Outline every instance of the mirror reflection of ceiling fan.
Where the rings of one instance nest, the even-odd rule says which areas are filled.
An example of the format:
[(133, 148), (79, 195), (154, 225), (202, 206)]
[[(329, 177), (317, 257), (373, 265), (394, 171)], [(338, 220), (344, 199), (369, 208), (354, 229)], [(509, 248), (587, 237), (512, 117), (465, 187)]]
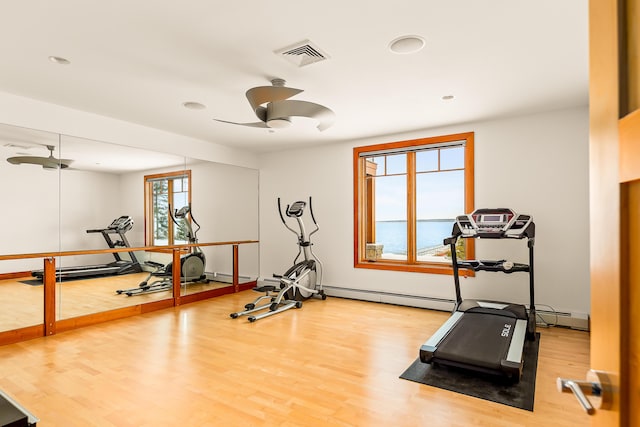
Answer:
[(8, 162), (15, 165), (27, 164), (40, 165), (44, 169), (67, 169), (74, 160), (66, 159), (58, 159), (53, 156), (53, 151), (55, 150), (55, 146), (51, 145), (46, 145), (46, 147), (50, 153), (49, 157), (31, 156), (18, 156), (7, 158)]
[(304, 91), (304, 90), (285, 87), (285, 79), (272, 79), (272, 86), (262, 86), (251, 88), (246, 92), (246, 96), (253, 110), (260, 121), (251, 123), (240, 123), (217, 119), (213, 119), (219, 122), (251, 127), (266, 128), (286, 128), (292, 125), (291, 117), (304, 117), (314, 119), (319, 122), (317, 126), (319, 131), (324, 131), (333, 124), (335, 116), (334, 112), (328, 108), (315, 103), (288, 99)]

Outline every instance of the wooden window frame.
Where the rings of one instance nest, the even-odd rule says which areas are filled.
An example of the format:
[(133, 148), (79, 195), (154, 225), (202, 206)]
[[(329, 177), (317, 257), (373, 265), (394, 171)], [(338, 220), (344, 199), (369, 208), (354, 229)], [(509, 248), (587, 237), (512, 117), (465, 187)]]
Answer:
[[(465, 141), (464, 172), (464, 184), (465, 188), (464, 205), (465, 212), (459, 213), (471, 213), (474, 209), (474, 132), (453, 134), (358, 147), (353, 148), (354, 226), (354, 268), (360, 268), (441, 274), (453, 274), (452, 268), (449, 264), (423, 261), (409, 261), (416, 258), (415, 253), (408, 253), (407, 260), (395, 260), (381, 259), (374, 261), (367, 260), (365, 256), (366, 245), (365, 237), (373, 235), (375, 241), (375, 227), (371, 226), (371, 219), (375, 217), (374, 207), (366, 208), (372, 204), (367, 204), (363, 196), (366, 192), (364, 186), (368, 185), (365, 176), (367, 167), (360, 167), (365, 161), (366, 153), (377, 153), (398, 150), (406, 150), (419, 146), (432, 145), (436, 146), (459, 141)], [(415, 184), (416, 170), (410, 166), (411, 170), (407, 170), (407, 223), (408, 230), (407, 251), (415, 252), (416, 239), (415, 222)], [(473, 259), (475, 255), (475, 242), (471, 239), (465, 239), (466, 247), (466, 259)], [(471, 271), (461, 270), (460, 275), (473, 275)], [(366, 217), (366, 221), (359, 221), (362, 216)]]
[[(170, 200), (171, 200), (173, 193), (172, 189), (173, 181), (169, 178), (184, 177), (188, 178), (188, 192), (187, 196), (189, 205), (191, 203), (192, 191), (192, 179), (191, 170), (183, 170), (179, 171), (158, 174), (146, 175), (144, 177), (144, 207), (145, 217), (144, 221), (145, 225), (145, 245), (150, 245), (151, 241), (155, 243), (153, 237), (153, 216), (151, 199), (153, 192), (153, 182), (162, 179), (170, 179), (168, 183), (170, 188), (168, 189)], [(167, 245), (172, 245), (173, 243), (174, 226), (173, 221), (169, 220), (168, 223), (168, 241)]]

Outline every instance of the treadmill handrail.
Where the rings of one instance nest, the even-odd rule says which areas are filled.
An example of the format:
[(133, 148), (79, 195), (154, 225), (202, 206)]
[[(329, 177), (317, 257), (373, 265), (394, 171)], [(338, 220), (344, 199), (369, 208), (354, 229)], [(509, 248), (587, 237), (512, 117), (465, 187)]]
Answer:
[(510, 263), (505, 260), (494, 261), (482, 260), (466, 260), (464, 261), (458, 261), (458, 267), (464, 269), (476, 271), (486, 271), (501, 272), (509, 274), (516, 272), (530, 272), (530, 265), (522, 263)]

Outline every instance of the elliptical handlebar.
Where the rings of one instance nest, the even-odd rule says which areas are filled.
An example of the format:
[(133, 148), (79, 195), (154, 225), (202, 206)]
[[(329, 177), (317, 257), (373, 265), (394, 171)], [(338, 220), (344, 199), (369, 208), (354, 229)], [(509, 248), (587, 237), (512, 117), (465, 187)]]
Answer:
[[(302, 201), (296, 201), (291, 205), (287, 204), (287, 206), (285, 210), (285, 214), (289, 217), (294, 218), (300, 218), (303, 214), (306, 203)], [(309, 233), (308, 238), (319, 230), (319, 226), (316, 221), (313, 210), (312, 203), (312, 198), (310, 195), (308, 204), (310, 215), (314, 225), (315, 229)], [(286, 228), (300, 238), (299, 233), (288, 225), (283, 215), (281, 201), (279, 196), (277, 200), (279, 214), (282, 221)]]
[(184, 217), (186, 216), (186, 212), (182, 213), (181, 213), (184, 209), (185, 211), (186, 206), (180, 209), (181, 210), (176, 209), (174, 214), (171, 203), (169, 203), (168, 206), (168, 211), (171, 218), (174, 224), (178, 225), (177, 217), (180, 212), (183, 218)]
[(309, 208), (311, 217), (314, 224), (315, 228), (316, 229), (311, 232), (310, 231), (309, 237), (318, 231), (319, 231), (319, 226), (316, 221), (314, 216), (312, 204), (312, 198), (310, 195), (309, 200)]
[[(191, 208), (191, 204), (189, 203), (181, 208), (179, 209), (175, 209), (175, 214), (174, 212), (170, 203), (169, 202), (168, 207), (169, 214), (174, 224), (179, 225), (177, 218), (183, 219), (188, 231), (188, 237), (189, 243), (197, 243), (197, 233), (201, 227), (194, 217)], [(198, 227), (194, 230), (191, 225), (191, 220)], [(191, 218), (189, 219), (187, 218), (187, 214)]]
[(191, 221), (195, 224), (197, 228), (194, 230), (192, 229), (193, 238), (197, 243), (197, 237), (196, 235), (198, 231), (199, 231), (201, 227), (194, 217), (192, 212), (191, 210), (191, 206), (189, 203), (189, 211), (188, 211)]

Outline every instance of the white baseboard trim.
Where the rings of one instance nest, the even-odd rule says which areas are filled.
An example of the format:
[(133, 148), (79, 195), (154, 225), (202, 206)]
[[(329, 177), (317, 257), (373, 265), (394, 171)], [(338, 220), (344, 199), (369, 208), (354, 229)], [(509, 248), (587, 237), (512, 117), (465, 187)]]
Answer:
[[(233, 275), (229, 273), (219, 272), (205, 272), (208, 279), (213, 280), (217, 282), (228, 283), (233, 283)], [(238, 278), (241, 284), (249, 281), (258, 280), (249, 276), (245, 276), (239, 275)]]
[(393, 293), (388, 292), (354, 289), (338, 287), (324, 286), (323, 288), (328, 296), (332, 296), (367, 301), (385, 303), (430, 309), (444, 311), (452, 311), (455, 300), (451, 299), (445, 299)]
[(546, 310), (537, 309), (536, 313), (538, 318), (538, 322), (542, 321), (546, 324), (552, 326), (560, 326), (583, 331), (590, 331), (590, 319), (588, 315), (581, 313), (558, 312), (554, 312)]
[[(367, 301), (400, 305), (423, 308), (442, 311), (452, 311), (454, 304), (454, 300), (431, 297), (392, 293), (388, 292), (367, 290), (328, 286), (324, 286), (323, 288), (328, 296), (339, 297)], [(538, 308), (536, 312), (539, 324), (558, 326), (585, 331), (589, 331), (589, 315), (581, 313), (557, 312)]]

